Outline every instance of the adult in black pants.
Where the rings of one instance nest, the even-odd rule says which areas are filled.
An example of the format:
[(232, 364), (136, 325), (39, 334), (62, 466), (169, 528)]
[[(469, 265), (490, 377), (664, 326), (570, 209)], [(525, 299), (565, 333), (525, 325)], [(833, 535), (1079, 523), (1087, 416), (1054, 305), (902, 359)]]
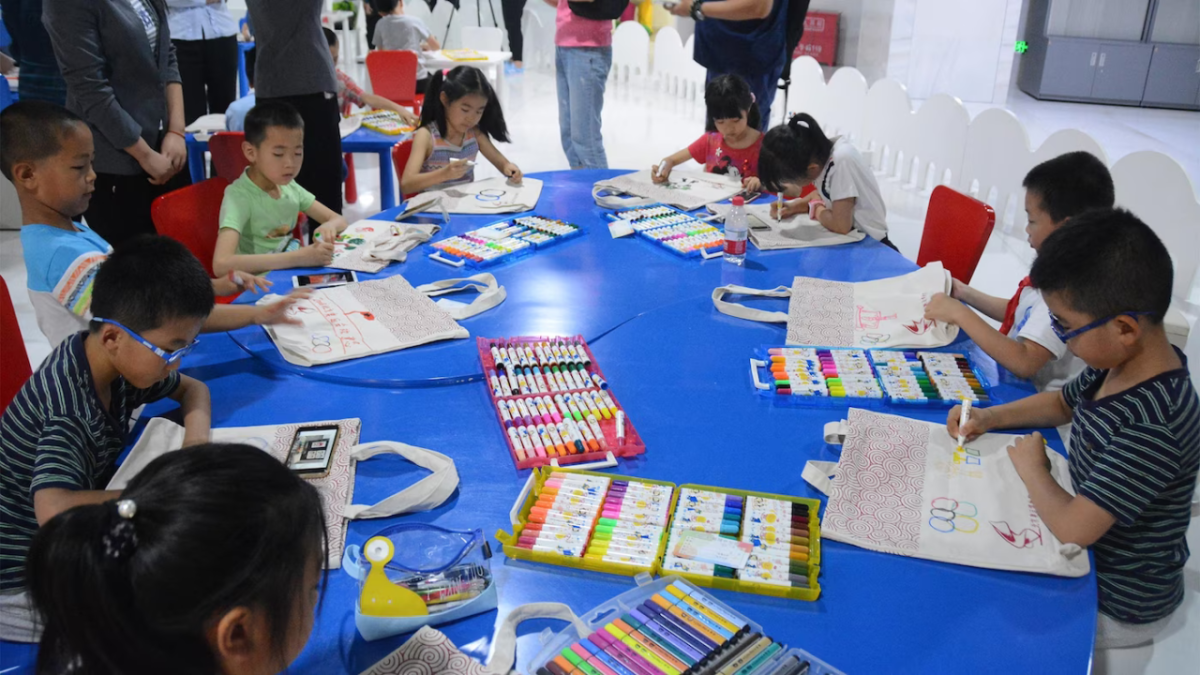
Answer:
[(501, 0), (503, 19), (507, 33), (512, 58), (513, 66), (517, 68), (523, 68), (523, 50), (522, 17), (526, 0)]
[(340, 214), (342, 210), (342, 154), (339, 128), (340, 114), (337, 102), (337, 81), (332, 60), (320, 19), (324, 2), (320, 0), (248, 0), (247, 5), (255, 29), (256, 49), (256, 101), (261, 103), (271, 99), (287, 102), (297, 109), (304, 121), (304, 163), (296, 179), (301, 186), (313, 193), (318, 201)]
[(237, 41), (237, 23), (227, 8), (226, 0), (167, 0), (170, 31), (176, 51), (183, 90), (186, 123), (190, 124), (199, 117), (211, 113), (222, 114), (237, 97), (238, 50)]
[(165, 0), (55, 0), (44, 4), (42, 20), (49, 34), (67, 89), (66, 107), (86, 121), (93, 134), (95, 149), (95, 191), (84, 216), (89, 226), (115, 247), (131, 237), (156, 232), (149, 211), (155, 197), (190, 183), (184, 134), (184, 104), (175, 52), (171, 42)]

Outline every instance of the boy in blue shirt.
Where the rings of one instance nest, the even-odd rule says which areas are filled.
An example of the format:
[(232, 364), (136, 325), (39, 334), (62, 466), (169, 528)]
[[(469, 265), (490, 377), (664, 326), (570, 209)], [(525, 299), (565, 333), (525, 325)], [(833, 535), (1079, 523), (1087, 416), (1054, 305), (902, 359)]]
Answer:
[[(1173, 269), (1169, 252), (1151, 229), (1126, 210), (1105, 210), (1080, 214), (1045, 238), (1031, 272), (1031, 283), (1042, 293), (1058, 336), (1088, 367), (1060, 392), (1044, 392), (1006, 405), (973, 410), (961, 432), (970, 439), (992, 429), (1057, 426), (1072, 421), (1069, 465), (1076, 496), (1060, 488), (1050, 474), (1044, 439), (1037, 432), (1009, 447), (1009, 454), (1038, 514), (1060, 541), (1093, 548), (1099, 591), (1097, 649), (1130, 647), (1152, 641), (1184, 599), (1183, 569), (1189, 555), (1185, 534), (1190, 522), (1190, 506), (1200, 464), (1200, 404), (1181, 352), (1169, 344), (1162, 323), (1171, 300)], [(959, 408), (951, 410), (947, 425), (951, 436), (959, 436)]]
[(256, 104), (256, 95), (254, 89), (255, 79), (254, 70), (256, 62), (256, 48), (250, 48), (244, 54), (246, 74), (250, 92), (231, 103), (225, 112), (226, 130), (231, 131), (243, 131), (245, 116)]
[[(104, 239), (83, 224), (72, 221), (86, 211), (94, 186), (95, 174), (91, 166), (94, 153), (92, 134), (86, 123), (61, 106), (45, 102), (32, 101), (15, 103), (0, 113), (0, 171), (13, 182), (21, 202), (23, 222), (21, 238), (29, 292), (40, 328), (52, 345), (88, 327), (93, 282), (97, 269), (113, 250)], [(291, 298), (265, 307), (220, 305), (204, 323), (204, 332), (227, 331), (255, 323), (268, 324), (289, 321), (285, 312), (295, 300)], [(270, 282), (238, 270), (211, 282), (215, 294), (224, 295), (271, 286)]]
[(129, 241), (107, 258), (96, 273), (91, 305), (94, 312), (88, 331), (74, 334), (59, 345), (21, 389), (0, 418), (0, 596), (0, 639), (35, 641), (39, 632), (26, 599), (24, 565), (29, 546), (38, 527), (73, 506), (102, 503), (117, 498), (120, 493), (104, 489), (125, 446), (132, 412), (141, 405), (169, 397), (179, 403), (185, 429), (185, 446), (208, 442), (211, 420), (210, 394), (205, 384), (177, 372), (180, 358), (192, 349), (199, 330), (215, 304), (212, 286), (204, 269), (182, 244), (168, 238), (144, 236)]

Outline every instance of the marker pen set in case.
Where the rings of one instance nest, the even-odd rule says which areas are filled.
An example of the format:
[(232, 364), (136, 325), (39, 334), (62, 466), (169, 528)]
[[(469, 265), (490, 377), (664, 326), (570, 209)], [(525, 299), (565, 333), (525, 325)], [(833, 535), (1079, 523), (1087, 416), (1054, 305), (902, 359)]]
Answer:
[[(676, 507), (662, 566), (663, 573), (675, 572), (711, 577), (719, 577), (786, 587), (806, 589), (810, 587), (809, 574), (812, 535), (809, 525), (809, 508), (806, 504), (760, 496), (741, 496), (708, 490), (682, 487)], [(682, 534), (689, 531), (704, 532), (748, 543), (753, 547), (746, 564), (740, 569), (679, 557), (674, 554)]]
[(592, 453), (637, 454), (645, 450), (639, 439), (632, 438), (631, 428), (582, 340), (578, 338), (479, 338), (478, 343), (490, 394), (519, 468), (547, 463), (554, 458), (568, 458), (578, 461), (581, 456)]
[(709, 223), (667, 206), (651, 206), (620, 211), (610, 217), (628, 222), (639, 235), (657, 243), (680, 255), (691, 257), (704, 251), (722, 248), (724, 244), (724, 233)]
[[(535, 248), (545, 246), (582, 233), (578, 226), (563, 221), (537, 216), (526, 216), (496, 223), (430, 244), (440, 252), (434, 255), (448, 254), (478, 267), (482, 267), (500, 262), (517, 254), (528, 252)], [(445, 260), (441, 256), (434, 259)]]
[(553, 472), (542, 485), (515, 544), (519, 549), (583, 559), (590, 561), (651, 568), (656, 560), (669, 511), (673, 489), (667, 486), (634, 480), (614, 480), (602, 475)]
[[(867, 399), (894, 404), (929, 404), (954, 405), (965, 398), (978, 403), (990, 402), (988, 390), (974, 370), (969, 359), (964, 354), (907, 350), (805, 347), (780, 347), (766, 349), (766, 361), (751, 361), (756, 368), (768, 366), (774, 393), (781, 396), (804, 397), (812, 400), (831, 399)], [(759, 389), (772, 390), (771, 385), (759, 385)]]
[(831, 675), (840, 673), (800, 650), (790, 649), (762, 633), (761, 628), (700, 589), (676, 579), (655, 583), (648, 592), (630, 591), (617, 599), (615, 611), (596, 610), (605, 616), (588, 635), (552, 641), (549, 646), (556, 651), (539, 655), (536, 675)]

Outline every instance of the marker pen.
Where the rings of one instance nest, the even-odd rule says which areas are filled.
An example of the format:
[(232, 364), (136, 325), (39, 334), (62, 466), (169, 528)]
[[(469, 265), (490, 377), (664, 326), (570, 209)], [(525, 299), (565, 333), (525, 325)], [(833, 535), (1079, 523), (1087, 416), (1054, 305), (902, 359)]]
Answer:
[(532, 414), (536, 409), (536, 413), (541, 416), (544, 420), (548, 421), (553, 419), (548, 410), (545, 406), (540, 397), (526, 399), (526, 404)]
[(592, 361), (585, 346), (580, 342), (576, 341), (575, 345), (584, 366), (592, 365)]
[(598, 415), (600, 414), (598, 409), (590, 396), (587, 396), (582, 393), (572, 394), (577, 406), (585, 415), (589, 412)]
[(520, 437), (522, 446), (525, 450), (527, 456), (531, 456), (534, 451), (534, 446), (530, 438), (530, 432), (526, 426), (519, 426), (517, 430)]
[(553, 553), (570, 557), (581, 557), (581, 550), (574, 547), (562, 545), (536, 543), (523, 545), (518, 541), (517, 547), (544, 553)]
[(563, 394), (554, 394), (553, 400), (561, 414), (561, 418), (569, 418), (572, 416)]
[(595, 512), (603, 507), (603, 498), (595, 495), (577, 495), (561, 493), (540, 493), (536, 501), (536, 506), (546, 508), (569, 508), (590, 509)]
[(503, 368), (504, 364), (504, 359), (500, 355), (500, 353), (495, 343), (490, 344), (490, 352), (492, 356), (494, 365), (498, 368)]
[(492, 387), (493, 395), (497, 397), (503, 396), (504, 392), (500, 385), (500, 383), (495, 370), (489, 370), (488, 373), (489, 377), (489, 381)]
[(648, 616), (638, 608), (631, 608), (629, 612), (621, 618), (636, 630), (652, 638), (665, 648), (669, 644), (672, 652), (676, 657), (685, 660), (691, 667), (706, 657), (708, 653), (698, 649), (691, 643), (662, 623), (656, 617)]
[(611, 479), (606, 476), (600, 476), (587, 474), (571, 473), (560, 471), (554, 471), (546, 481), (546, 485), (557, 484), (569, 485), (580, 484), (591, 486), (596, 486), (602, 488), (606, 488), (612, 483)]
[(574, 422), (571, 418), (564, 418), (564, 422), (561, 424), (560, 435), (562, 434), (562, 430), (565, 429), (575, 448), (578, 454), (582, 454), (587, 451), (583, 438)]
[(616, 430), (617, 446), (625, 446), (625, 416), (623, 411), (618, 410), (615, 412), (616, 422)]
[(511, 367), (522, 365), (521, 360), (515, 349), (510, 346), (504, 348), (506, 353), (508, 354), (509, 360), (508, 362)]
[(597, 373), (593, 372), (590, 376), (593, 384), (603, 390), (608, 389), (608, 383)]
[(648, 659), (652, 656), (657, 659), (656, 664), (660, 663), (669, 667), (680, 673), (688, 670), (690, 666), (632, 627), (622, 618), (615, 618), (606, 628), (619, 635), (623, 641)]
[(537, 362), (535, 352), (528, 343), (524, 343), (519, 346), (519, 349), (526, 358), (526, 362), (531, 365), (535, 365)]
[[(627, 663), (623, 656), (615, 654), (615, 650), (609, 650), (605, 644), (600, 640), (593, 634), (579, 641), (586, 649), (596, 654), (597, 658), (608, 664), (621, 675), (647, 675), (640, 670)], [(661, 675), (656, 672), (652, 675)]]
[(608, 391), (602, 391), (598, 393), (605, 401), (608, 405), (610, 412), (615, 415), (618, 411), (618, 407)]
[(571, 396), (566, 398), (566, 404), (570, 412), (571, 416), (574, 420), (581, 421), (583, 420), (583, 415)]
[[(589, 486), (581, 484), (577, 485), (565, 485), (553, 484), (549, 479), (543, 486), (540, 494), (560, 494), (572, 496), (584, 496), (603, 499), (605, 492), (604, 486)], [(563, 438), (564, 445), (569, 444), (569, 439)], [(556, 429), (556, 433), (561, 437), (561, 433)]]
[(523, 373), (518, 370), (517, 375), (517, 380), (519, 387), (520, 393), (524, 395), (531, 394), (532, 392), (529, 386), (528, 382)]
[(504, 373), (508, 383), (509, 391), (511, 395), (516, 395), (520, 393), (520, 387), (513, 369), (511, 367), (505, 369)]
[(689, 588), (676, 580), (669, 586), (665, 590), (672, 595), (692, 601), (704, 606), (709, 612), (715, 615), (731, 630), (741, 630), (749, 625), (747, 621), (734, 614), (729, 610), (722, 607), (706, 596), (702, 594), (692, 592)]
[(607, 449), (608, 445), (602, 430), (594, 415), (588, 415), (586, 419), (589, 428), (596, 439), (601, 449)]
[(612, 414), (607, 406), (607, 402), (600, 396), (598, 391), (593, 390), (591, 391), (585, 391), (583, 396), (590, 396), (591, 400), (599, 411), (598, 417), (602, 417), (605, 419), (612, 419)]
[(541, 531), (536, 533), (523, 533), (518, 539), (518, 546), (525, 548), (530, 548), (535, 545), (548, 546), (557, 546), (581, 551), (586, 544), (586, 533), (574, 535), (569, 534)]
[(544, 378), (539, 367), (535, 366), (531, 370), (533, 376), (535, 380), (539, 393), (546, 393), (550, 391), (548, 384)]
[(563, 456), (567, 454), (567, 449), (559, 433), (558, 433), (556, 424), (547, 423), (546, 427), (548, 433), (553, 443), (557, 455)]
[(523, 399), (515, 399), (515, 404), (521, 418), (525, 421), (525, 425), (528, 426), (533, 424), (532, 415), (525, 403)]
[(591, 382), (581, 364), (576, 364), (571, 371), (574, 378), (577, 384), (577, 389), (586, 389), (592, 386)]
[(650, 601), (646, 601), (634, 609), (642, 615), (652, 620), (654, 624), (676, 636), (689, 645), (697, 652), (707, 655), (717, 650), (719, 644), (710, 640), (697, 631), (666, 611), (661, 607)]
[(546, 428), (545, 424), (540, 424), (536, 426), (537, 433), (537, 437), (541, 445), (542, 449), (546, 451), (548, 455), (552, 456), (555, 454), (554, 449), (554, 445), (551, 440)]
[(599, 646), (611, 656), (639, 675), (664, 675), (663, 672), (632, 651), (611, 634), (599, 628), (591, 634), (588, 639)]
[(523, 461), (526, 459), (526, 455), (516, 428), (510, 426), (507, 431), (514, 451), (519, 461)]
[(617, 675), (637, 675), (635, 672), (627, 668), (617, 660), (613, 658), (596, 645), (588, 640), (584, 639), (572, 647), (578, 647), (588, 652), (591, 656), (588, 661), (595, 666), (602, 664)]
[(601, 449), (601, 445), (587, 424), (582, 423), (575, 425), (580, 431), (589, 450), (593, 452), (597, 452)]
[(723, 629), (715, 628), (693, 616), (675, 604), (675, 599), (668, 595), (665, 599), (662, 594), (655, 594), (650, 600), (643, 604), (643, 608), (648, 604), (653, 605), (665, 615), (668, 615), (705, 637), (705, 639), (718, 645), (723, 645), (729, 642), (734, 636)]
[(571, 387), (567, 382), (560, 369), (561, 366), (552, 366), (551, 369), (554, 377), (562, 392), (571, 389)]
[(659, 670), (668, 675), (681, 675), (686, 668), (677, 668), (659, 656), (652, 650), (644, 646), (638, 641), (634, 639), (610, 622), (602, 628), (600, 632), (606, 632), (634, 653)]
[(531, 425), (524, 428), (527, 430), (537, 456), (542, 457), (546, 457), (544, 446), (539, 436), (536, 426)]
[[(573, 645), (560, 651), (560, 656), (564, 658), (571, 664), (573, 673), (578, 673), (582, 675), (611, 675), (607, 668), (601, 670), (591, 665), (587, 660), (588, 656), (581, 655), (575, 651), (575, 646)], [(586, 651), (581, 648), (578, 650), (586, 655)]]

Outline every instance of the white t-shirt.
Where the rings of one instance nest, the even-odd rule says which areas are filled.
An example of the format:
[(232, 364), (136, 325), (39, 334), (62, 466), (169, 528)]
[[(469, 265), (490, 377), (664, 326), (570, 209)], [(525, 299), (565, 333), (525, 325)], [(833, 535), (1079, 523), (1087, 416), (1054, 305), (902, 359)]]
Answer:
[(1015, 321), (1007, 336), (1031, 341), (1047, 349), (1054, 356), (1032, 378), (1038, 391), (1059, 391), (1070, 381), (1080, 374), (1085, 367), (1085, 363), (1071, 352), (1052, 330), (1049, 311), (1041, 296), (1040, 292), (1031, 287), (1024, 287), (1022, 291), (1015, 314)]
[(853, 215), (853, 226), (877, 240), (881, 240), (887, 236), (886, 209), (877, 181), (869, 164), (849, 140), (839, 136), (834, 138), (831, 156), (814, 183), (818, 194), (826, 206), (832, 208), (833, 202), (849, 198), (856, 198)]

